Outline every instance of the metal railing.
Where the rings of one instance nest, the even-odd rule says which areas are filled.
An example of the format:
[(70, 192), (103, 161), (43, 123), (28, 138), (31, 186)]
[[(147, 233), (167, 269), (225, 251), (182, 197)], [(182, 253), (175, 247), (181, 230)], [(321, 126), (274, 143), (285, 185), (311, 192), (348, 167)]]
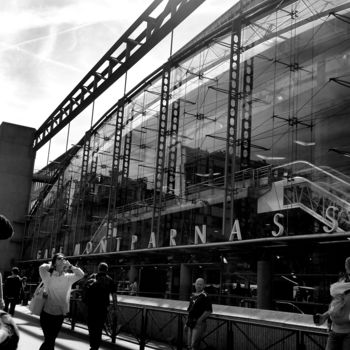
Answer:
[[(202, 340), (202, 347), (220, 350), (228, 349), (263, 350), (310, 350), (323, 349), (326, 343), (327, 335), (327, 330), (325, 326), (317, 327), (313, 324), (312, 315), (299, 314), (222, 305), (213, 305), (213, 313), (207, 321), (207, 327)], [(157, 344), (154, 348), (181, 350), (186, 346), (184, 330), (187, 312), (188, 302), (171, 300), (118, 295), (118, 305), (117, 320), (110, 312), (106, 325), (106, 333), (111, 337), (111, 342), (115, 343), (118, 338), (137, 344), (140, 350), (145, 349), (146, 345)], [(78, 299), (72, 299), (71, 312), (69, 321), (73, 330), (77, 323), (84, 325), (86, 318), (86, 306)]]

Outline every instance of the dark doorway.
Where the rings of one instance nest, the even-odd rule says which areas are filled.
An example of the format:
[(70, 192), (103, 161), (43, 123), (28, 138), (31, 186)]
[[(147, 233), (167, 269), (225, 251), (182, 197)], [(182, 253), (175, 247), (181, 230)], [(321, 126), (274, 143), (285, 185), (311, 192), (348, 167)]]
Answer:
[(160, 298), (164, 298), (166, 290), (166, 285), (167, 271), (151, 267), (153, 268), (143, 268), (141, 271), (139, 291), (140, 296)]

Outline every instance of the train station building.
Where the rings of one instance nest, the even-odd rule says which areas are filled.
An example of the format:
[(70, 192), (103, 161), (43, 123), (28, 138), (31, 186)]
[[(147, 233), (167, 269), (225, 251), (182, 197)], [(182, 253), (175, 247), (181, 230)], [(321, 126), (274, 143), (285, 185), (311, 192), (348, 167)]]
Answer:
[(117, 97), (115, 103), (89, 130), (85, 130), (79, 142), (41, 170), (33, 173), (34, 154), (51, 132), (65, 117), (78, 112), (109, 79), (133, 59), (133, 54), (152, 37), (129, 38), (125, 54), (106, 56), (104, 65), (74, 91), (47, 122), (38, 130), (3, 123), (0, 128), (0, 177), (7, 180), (0, 198), (0, 209), (13, 221), (17, 234), (7, 247), (23, 270), (31, 271), (55, 252), (61, 251), (89, 272), (101, 260), (108, 262), (121, 291), (127, 293), (136, 281), (138, 295), (187, 300), (196, 277), (204, 277), (215, 303), (310, 313), (320, 310), (328, 301), (330, 284), (344, 268), (344, 259), (349, 255), (350, 223), (350, 147), (349, 143), (350, 113), (350, 5), (349, 1), (241, 0), (181, 49), (170, 56), (166, 62), (124, 95)]

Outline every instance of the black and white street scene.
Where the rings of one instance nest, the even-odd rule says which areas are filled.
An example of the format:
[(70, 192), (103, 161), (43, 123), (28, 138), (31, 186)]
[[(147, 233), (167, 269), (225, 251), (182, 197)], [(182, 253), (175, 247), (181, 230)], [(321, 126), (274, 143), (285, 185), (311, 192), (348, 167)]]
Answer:
[(0, 0), (0, 250), (0, 350), (350, 350), (350, 0)]

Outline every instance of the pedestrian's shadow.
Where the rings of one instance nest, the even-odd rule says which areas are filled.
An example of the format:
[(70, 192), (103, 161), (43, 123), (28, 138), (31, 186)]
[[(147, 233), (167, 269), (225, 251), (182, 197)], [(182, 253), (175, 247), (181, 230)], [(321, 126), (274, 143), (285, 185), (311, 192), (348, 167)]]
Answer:
[[(44, 339), (43, 335), (39, 335), (35, 332), (25, 328), (22, 328), (19, 324), (20, 336), (22, 332), (25, 333), (26, 333), (33, 337), (42, 340), (40, 341), (44, 341)], [(72, 348), (64, 345), (62, 344), (58, 344), (56, 341), (55, 348), (65, 350), (72, 350)], [(59, 335), (58, 340), (63, 339), (76, 340), (72, 336), (70, 337), (67, 335), (63, 333)], [(31, 323), (25, 323), (27, 325)]]

